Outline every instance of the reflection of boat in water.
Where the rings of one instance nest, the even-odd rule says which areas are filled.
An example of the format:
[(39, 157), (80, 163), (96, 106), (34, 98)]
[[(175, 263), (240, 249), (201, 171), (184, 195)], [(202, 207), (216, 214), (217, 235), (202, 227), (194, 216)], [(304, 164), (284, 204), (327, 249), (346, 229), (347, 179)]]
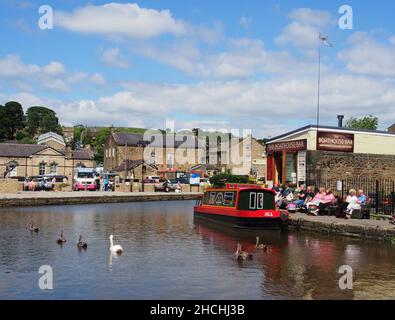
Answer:
[(195, 217), (218, 222), (234, 227), (241, 228), (251, 228), (271, 230), (278, 230), (285, 226), (288, 219), (288, 213), (276, 210), (275, 205), (275, 194), (272, 190), (256, 187), (242, 186), (235, 185), (222, 189), (216, 189), (214, 188), (206, 190), (202, 198), (198, 200), (194, 209), (194, 213)]
[(268, 246), (273, 253), (279, 251), (280, 243), (285, 241), (287, 243), (287, 237), (282, 236), (280, 232), (276, 231), (267, 231), (244, 229), (236, 229), (223, 224), (219, 224), (215, 222), (206, 219), (202, 219), (195, 217), (194, 219), (195, 229), (198, 234), (202, 235), (203, 238), (217, 244), (221, 244), (224, 249), (231, 251), (236, 250), (237, 245), (238, 243), (242, 244), (242, 248), (249, 252), (255, 251), (256, 240), (256, 236), (259, 236), (260, 242)]

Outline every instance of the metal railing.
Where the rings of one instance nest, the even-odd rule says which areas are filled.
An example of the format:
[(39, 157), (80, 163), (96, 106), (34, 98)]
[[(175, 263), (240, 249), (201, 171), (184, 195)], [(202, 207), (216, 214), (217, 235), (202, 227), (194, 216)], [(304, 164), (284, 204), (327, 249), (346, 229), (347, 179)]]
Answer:
[(395, 179), (380, 179), (360, 177), (349, 177), (347, 178), (342, 178), (336, 179), (336, 178), (312, 180), (307, 181), (306, 185), (312, 186), (318, 189), (319, 187), (331, 188), (344, 202), (351, 188), (357, 190), (362, 189), (364, 193), (369, 199), (371, 211), (377, 214), (390, 215), (395, 215)]

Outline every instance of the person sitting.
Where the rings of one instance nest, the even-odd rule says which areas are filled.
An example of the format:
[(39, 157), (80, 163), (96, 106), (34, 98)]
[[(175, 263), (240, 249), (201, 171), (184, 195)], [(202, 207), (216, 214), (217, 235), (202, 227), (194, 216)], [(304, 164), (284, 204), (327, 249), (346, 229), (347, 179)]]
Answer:
[(359, 189), (357, 194), (358, 202), (359, 202), (361, 206), (365, 206), (366, 204), (367, 198), (362, 189)]
[(311, 201), (306, 204), (307, 209), (309, 210), (311, 206), (315, 208), (313, 211), (311, 211), (312, 214), (317, 216), (319, 211), (319, 209), (318, 208), (321, 202), (324, 201), (326, 195), (325, 188), (321, 187), (319, 190), (319, 191)]
[(281, 209), (285, 209), (287, 205), (288, 202), (292, 201), (291, 195), (292, 197), (292, 191), (289, 187), (289, 186), (284, 185), (280, 194), (277, 201), (277, 207)]
[(332, 189), (328, 188), (326, 191), (324, 198), (319, 204), (318, 207), (318, 214), (322, 214), (324, 213), (326, 208), (327, 208), (336, 201), (335, 195), (333, 194)]
[(361, 204), (360, 204), (356, 195), (356, 191), (355, 189), (351, 189), (349, 192), (349, 194), (345, 202), (349, 204), (347, 206), (345, 218), (348, 219), (352, 216), (352, 212), (355, 210), (360, 210), (361, 208)]
[(30, 183), (29, 179), (26, 177), (24, 181), (23, 187), (24, 185), (24, 191), (29, 191), (29, 187)]

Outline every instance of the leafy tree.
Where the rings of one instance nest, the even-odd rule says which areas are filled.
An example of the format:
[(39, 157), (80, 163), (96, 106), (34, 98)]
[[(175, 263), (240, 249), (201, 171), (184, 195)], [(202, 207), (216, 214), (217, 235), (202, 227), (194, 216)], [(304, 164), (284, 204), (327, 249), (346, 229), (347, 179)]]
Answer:
[(93, 145), (94, 142), (93, 135), (90, 129), (89, 128), (83, 131), (81, 138), (83, 144), (86, 145)]
[(48, 108), (40, 106), (33, 106), (28, 109), (26, 113), (27, 118), (26, 125), (26, 129), (28, 133), (32, 136), (38, 133), (45, 133), (51, 131), (62, 135), (63, 134), (61, 126), (59, 125), (59, 121), (54, 111)]
[(13, 140), (15, 136), (18, 131), (24, 128), (24, 112), (22, 107), (20, 103), (13, 101), (9, 101), (4, 106), (0, 106), (1, 111), (0, 112), (1, 117), (2, 121), (0, 129), (0, 139), (4, 139)]
[(73, 131), (74, 141), (77, 142), (81, 141), (81, 136), (83, 131), (86, 129), (84, 125), (77, 125), (73, 128), (74, 130)]
[(347, 121), (346, 126), (346, 127), (356, 129), (364, 129), (377, 130), (378, 124), (378, 118), (371, 115), (362, 118), (358, 118), (352, 117)]
[(95, 141), (94, 142), (94, 146), (96, 151), (95, 155), (95, 159), (96, 163), (103, 163), (104, 161), (104, 145), (111, 133), (111, 129), (109, 128), (102, 128), (97, 132)]
[(36, 144), (36, 142), (32, 137), (26, 136), (24, 137), (18, 141), (22, 144)]

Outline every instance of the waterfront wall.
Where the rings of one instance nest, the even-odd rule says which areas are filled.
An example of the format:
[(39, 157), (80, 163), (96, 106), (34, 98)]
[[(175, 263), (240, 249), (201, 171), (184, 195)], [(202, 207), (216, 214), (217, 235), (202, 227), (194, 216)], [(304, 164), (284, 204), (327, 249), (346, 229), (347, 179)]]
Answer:
[(0, 198), (0, 207), (26, 207), (33, 206), (56, 205), (66, 205), (93, 204), (110, 203), (133, 202), (167, 201), (180, 200), (195, 200), (199, 198), (200, 193), (129, 193), (118, 193), (110, 192), (106, 193), (102, 192), (64, 192), (60, 193), (48, 192), (43, 193), (39, 192), (37, 193), (22, 193), (8, 196), (4, 195)]
[(381, 179), (395, 179), (395, 155), (383, 155), (359, 153), (352, 153), (325, 151), (307, 151), (307, 180), (315, 181), (319, 181), (323, 179), (341, 179), (349, 177), (359, 177)]
[(7, 194), (17, 193), (18, 191), (22, 191), (23, 187), (24, 186), (17, 181), (18, 180), (12, 179), (0, 179), (0, 194), (4, 193)]
[(351, 220), (338, 219), (334, 217), (317, 217), (299, 213), (295, 214), (292, 214), (289, 219), (288, 226), (290, 230), (298, 230), (321, 233), (332, 235), (337, 235), (358, 238), (395, 242), (395, 229), (394, 225), (390, 224), (388, 220), (367, 220), (349, 219)]

